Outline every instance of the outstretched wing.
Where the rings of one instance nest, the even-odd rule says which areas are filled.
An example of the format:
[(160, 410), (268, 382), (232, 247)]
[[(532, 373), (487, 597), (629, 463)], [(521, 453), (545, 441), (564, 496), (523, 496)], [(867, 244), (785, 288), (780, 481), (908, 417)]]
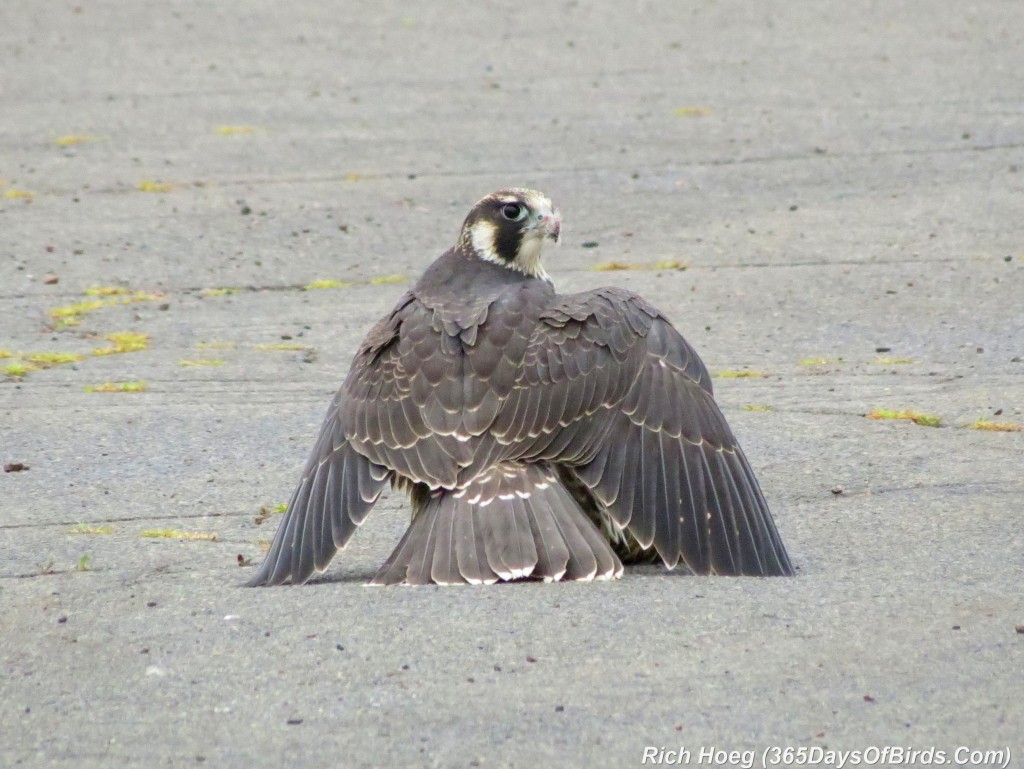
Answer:
[(267, 554), (256, 576), (249, 582), (250, 586), (277, 585), (289, 580), (294, 584), (303, 584), (316, 572), (323, 571), (339, 549), (343, 548), (378, 498), (391, 475), (390, 470), (367, 459), (354, 449), (344, 435), (339, 417), (339, 407), (344, 396), (340, 392), (332, 402), (312, 452)]
[(695, 574), (791, 575), (792, 568), (754, 474), (715, 401), (707, 371), (693, 349), (658, 311), (632, 293), (617, 289), (602, 289), (566, 297), (542, 317), (530, 343), (519, 379), (494, 427), (499, 440), (521, 458), (550, 460), (580, 479), (604, 513), (635, 538), (643, 549), (653, 548), (670, 568), (681, 558)]
[(394, 471), (360, 452), (350, 439), (352, 433), (347, 423), (352, 409), (351, 382), (359, 378), (373, 360), (397, 338), (403, 315), (414, 299), (408, 291), (392, 311), (373, 326), (359, 349), (350, 369), (346, 382), (335, 396), (325, 418), (316, 442), (266, 556), (250, 586), (277, 585), (289, 580), (294, 584), (303, 584), (316, 572), (323, 571), (338, 550), (344, 547), (376, 501)]

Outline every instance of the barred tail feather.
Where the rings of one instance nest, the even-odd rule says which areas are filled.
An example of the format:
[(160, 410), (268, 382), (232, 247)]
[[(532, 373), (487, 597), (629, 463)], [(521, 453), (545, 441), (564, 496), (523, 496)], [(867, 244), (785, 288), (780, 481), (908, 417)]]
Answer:
[(621, 577), (622, 565), (609, 544), (549, 467), (538, 465), (499, 464), (460, 489), (442, 489), (424, 494), (418, 502), (414, 493), (414, 515), (412, 524), (371, 584), (483, 584), (527, 578), (549, 581), (607, 579)]

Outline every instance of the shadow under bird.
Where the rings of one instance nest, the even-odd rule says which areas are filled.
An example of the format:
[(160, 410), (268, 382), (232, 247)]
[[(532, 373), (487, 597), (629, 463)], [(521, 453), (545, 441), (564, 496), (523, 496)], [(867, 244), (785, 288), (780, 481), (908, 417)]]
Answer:
[(540, 263), (542, 245), (560, 237), (560, 217), (547, 195), (527, 189), (505, 189), (484, 197), (469, 212), (456, 245), (437, 259), (387, 316), (374, 325), (355, 355), (345, 382), (333, 400), (310, 457), (269, 550), (251, 585), (302, 584), (324, 569), (355, 532), (389, 482), (410, 492), (412, 523), (372, 584), (476, 584), (518, 579), (585, 580), (619, 578), (623, 562), (660, 559), (671, 569), (681, 560), (695, 574), (790, 576), (792, 567), (753, 472), (714, 399), (709, 375), (700, 358), (663, 315), (635, 293), (614, 287), (560, 296)]

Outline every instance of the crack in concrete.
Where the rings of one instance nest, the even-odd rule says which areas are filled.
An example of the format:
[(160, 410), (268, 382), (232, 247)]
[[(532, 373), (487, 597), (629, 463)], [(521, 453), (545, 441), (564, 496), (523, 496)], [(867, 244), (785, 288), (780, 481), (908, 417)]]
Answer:
[(254, 517), (259, 513), (245, 512), (211, 512), (207, 513), (121, 517), (86, 521), (74, 520), (45, 523), (0, 524), (0, 530), (42, 529), (64, 527), (72, 527), (83, 524), (92, 525), (99, 525), (113, 523), (143, 523), (153, 521), (178, 520), (194, 520), (206, 518), (233, 518), (250, 516)]
[[(762, 164), (830, 160), (860, 160), (877, 158), (906, 157), (933, 155), (951, 155), (1018, 150), (1024, 148), (1024, 141), (980, 145), (910, 148), (856, 152), (806, 152), (686, 161), (678, 165), (647, 172), (653, 174), (668, 174), (680, 169), (709, 168)], [(239, 177), (234, 179), (175, 181), (166, 182), (174, 187), (199, 189), (221, 187), (353, 183), (349, 174), (332, 174), (286, 175), (272, 178)], [(469, 173), (462, 171), (389, 171), (361, 174), (359, 181), (424, 179), (439, 178), (491, 177), (519, 173), (521, 169), (491, 169)], [(541, 175), (562, 175), (604, 173), (620, 173), (626, 176), (626, 172), (601, 166), (577, 166), (538, 168), (535, 173)], [(139, 192), (138, 187), (123, 185), (90, 188), (89, 193), (119, 195)], [(58, 196), (81, 193), (77, 188), (33, 189), (34, 196)]]

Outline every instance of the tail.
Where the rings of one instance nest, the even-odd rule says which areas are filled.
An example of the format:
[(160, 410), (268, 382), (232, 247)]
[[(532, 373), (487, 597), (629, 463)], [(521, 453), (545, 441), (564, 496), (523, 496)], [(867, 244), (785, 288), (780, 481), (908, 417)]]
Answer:
[(543, 465), (506, 463), (490, 468), (463, 488), (413, 492), (413, 521), (393, 553), (370, 584), (490, 584), (502, 580), (537, 578), (545, 581), (611, 579), (621, 577), (622, 565), (609, 544), (549, 467)]

